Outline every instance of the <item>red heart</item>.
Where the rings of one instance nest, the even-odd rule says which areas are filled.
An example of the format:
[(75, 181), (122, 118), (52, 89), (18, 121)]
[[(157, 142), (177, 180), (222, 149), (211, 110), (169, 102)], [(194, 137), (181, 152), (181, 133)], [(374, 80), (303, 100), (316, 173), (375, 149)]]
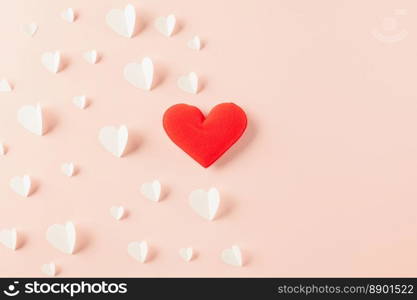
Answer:
[(165, 113), (163, 117), (163, 125), (166, 132), (172, 141), (201, 165), (206, 168), (212, 164), (220, 157), (241, 137), (247, 126), (247, 118), (245, 112), (238, 106), (232, 103), (223, 103), (214, 107), (205, 118), (204, 114), (196, 107), (185, 104), (177, 104), (169, 108)]

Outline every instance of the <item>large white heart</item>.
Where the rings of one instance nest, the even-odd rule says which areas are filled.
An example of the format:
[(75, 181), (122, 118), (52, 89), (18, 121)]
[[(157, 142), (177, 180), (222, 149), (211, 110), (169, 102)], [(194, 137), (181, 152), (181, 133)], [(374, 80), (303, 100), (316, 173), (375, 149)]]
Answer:
[(192, 208), (197, 214), (204, 218), (208, 220), (213, 220), (219, 207), (220, 201), (219, 191), (215, 188), (210, 188), (208, 192), (204, 191), (203, 189), (199, 189), (192, 192), (189, 197), (189, 201)]
[(59, 71), (61, 63), (61, 56), (59, 51), (54, 51), (50, 52), (46, 52), (42, 54), (41, 61), (45, 68), (49, 71), (53, 73), (57, 73)]
[(76, 230), (74, 224), (71, 222), (67, 222), (65, 225), (57, 224), (52, 225), (47, 229), (46, 236), (47, 241), (54, 247), (62, 252), (67, 254), (71, 254), (74, 252), (76, 243)]
[(55, 276), (56, 274), (56, 266), (52, 261), (51, 263), (43, 264), (41, 267), (41, 272), (48, 276)]
[(22, 196), (27, 197), (29, 196), (31, 189), (31, 180), (29, 176), (25, 175), (21, 177), (17, 176), (13, 177), (10, 181), (10, 186), (13, 191)]
[(179, 88), (186, 92), (196, 94), (198, 91), (198, 77), (196, 73), (194, 72), (190, 72), (188, 75), (182, 76), (179, 78), (177, 83)]
[(148, 183), (144, 183), (141, 187), (141, 192), (143, 196), (152, 201), (157, 202), (159, 201), (161, 193), (161, 185), (159, 181), (158, 180), (154, 180), (154, 181)]
[(0, 243), (4, 245), (6, 247), (10, 249), (15, 250), (17, 246), (17, 232), (15, 228), (11, 228), (13, 229), (6, 229), (0, 230)]
[(123, 9), (125, 10), (119, 9), (113, 9), (108, 12), (106, 16), (106, 21), (110, 28), (117, 33), (122, 36), (129, 38), (133, 36), (135, 30), (136, 18), (136, 12), (134, 6), (129, 4)]
[(154, 72), (153, 61), (148, 57), (143, 58), (141, 63), (136, 62), (132, 62), (126, 65), (124, 69), (124, 78), (130, 83), (136, 87), (146, 90), (151, 90), (153, 81)]
[(36, 106), (28, 105), (22, 107), (18, 110), (17, 117), (18, 121), (24, 128), (33, 133), (41, 136), (43, 133), (43, 119), (41, 106), (38, 103)]
[(103, 147), (108, 151), (117, 157), (122, 157), (128, 141), (128, 130), (126, 126), (123, 125), (118, 128), (114, 126), (107, 126), (102, 128), (99, 133), (99, 140)]
[(155, 22), (155, 26), (158, 31), (164, 35), (168, 37), (171, 36), (175, 28), (176, 22), (176, 20), (175, 15), (172, 14), (166, 17), (161, 17), (157, 18)]
[(179, 250), (179, 254), (182, 259), (187, 262), (191, 261), (191, 260), (193, 256), (193, 248), (189, 247), (187, 248), (182, 248)]
[(221, 256), (222, 260), (227, 264), (240, 267), (243, 265), (242, 259), (242, 255), (239, 247), (237, 246), (232, 246), (231, 248), (223, 250)]
[(146, 260), (148, 253), (148, 245), (146, 241), (141, 241), (143, 242), (132, 242), (128, 244), (128, 254), (136, 260), (141, 261), (139, 262), (144, 263)]

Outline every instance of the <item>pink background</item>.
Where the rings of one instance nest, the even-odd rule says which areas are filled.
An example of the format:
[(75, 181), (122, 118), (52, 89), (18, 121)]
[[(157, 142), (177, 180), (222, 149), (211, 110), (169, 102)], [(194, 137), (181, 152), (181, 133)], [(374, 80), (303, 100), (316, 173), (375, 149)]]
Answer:
[[(121, 8), (130, 2), (123, 0), (91, 1), (11, 0), (0, 3), (0, 73), (14, 85), (13, 93), (0, 93), (0, 137), (9, 148), (7, 155), (0, 158), (0, 228), (16, 227), (24, 245), (14, 252), (0, 245), (1, 276), (41, 276), (40, 265), (53, 260), (59, 267), (62, 276), (417, 276), (417, 185), (417, 92), (415, 83), (417, 66), (415, 1), (337, 1), (251, 0), (172, 1), (152, 0), (132, 1), (137, 10), (140, 31), (131, 39), (118, 36), (105, 23), (105, 15), (111, 8)], [(234, 101), (248, 113), (249, 126), (243, 138), (213, 166), (206, 170), (199, 166), (172, 143), (164, 133), (161, 123), (162, 114), (171, 105), (182, 102), (198, 106), (205, 112), (222, 101)], [(158, 84), (150, 93), (136, 89), (122, 77), (124, 65), (148, 55), (154, 60)], [(222, 197), (221, 209), (216, 221), (208, 222), (196, 215), (188, 205), (188, 196), (192, 189), (218, 187)], [(76, 224), (80, 240), (79, 251), (71, 256), (60, 253), (48, 244), (45, 238), (46, 227), (69, 220)], [(104, 126), (126, 124), (134, 145), (123, 159), (116, 158), (102, 148), (97, 139), (99, 129)], [(42, 137), (29, 133), (17, 123), (16, 114), (20, 106), (41, 103), (52, 130)], [(21, 198), (9, 188), (10, 177), (28, 173), (37, 183), (37, 191), (29, 198)], [(191, 71), (199, 73), (204, 86), (198, 95), (186, 94), (176, 87), (176, 78)], [(49, 73), (40, 63), (41, 53), (59, 49), (68, 66), (58, 74)], [(168, 194), (159, 204), (143, 198), (139, 191), (141, 184), (159, 178)], [(152, 25), (155, 17), (176, 14), (181, 29), (170, 38), (163, 37)], [(127, 255), (128, 242), (147, 240), (154, 254), (148, 263), (140, 264)], [(245, 266), (237, 269), (220, 261), (221, 250), (238, 243), (245, 256)], [(66, 178), (60, 171), (61, 163), (72, 160), (81, 170), (74, 178)], [(199, 256), (188, 265), (179, 258), (178, 248), (192, 246)], [(97, 65), (89, 65), (82, 58), (83, 51), (96, 48), (103, 57)], [(122, 204), (128, 211), (127, 218), (118, 222), (110, 217), (109, 207)], [(188, 49), (185, 44), (195, 34), (199, 34), (207, 45), (199, 52)], [(83, 94), (92, 100), (85, 112), (74, 107), (72, 97)], [(68, 25), (59, 15), (66, 7), (73, 7), (78, 15), (76, 22)], [(40, 27), (33, 38), (21, 33), (21, 25), (35, 21)], [(396, 42), (386, 43), (375, 31), (385, 36), (407, 31), (408, 35)], [(391, 28), (380, 25), (388, 17), (394, 17), (399, 23)]]

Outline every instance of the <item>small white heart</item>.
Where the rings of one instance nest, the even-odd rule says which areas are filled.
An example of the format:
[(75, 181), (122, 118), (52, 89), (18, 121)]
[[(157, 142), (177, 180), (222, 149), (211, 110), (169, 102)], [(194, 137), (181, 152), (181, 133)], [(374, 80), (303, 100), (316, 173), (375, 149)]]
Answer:
[(81, 95), (83, 96), (77, 96), (73, 97), (73, 103), (77, 108), (81, 109), (85, 109), (87, 105), (87, 99), (85, 95)]
[(123, 218), (124, 212), (124, 207), (120, 206), (112, 206), (110, 209), (110, 213), (113, 218), (117, 220), (121, 220)]
[(161, 190), (161, 185), (159, 181), (158, 180), (154, 180), (154, 181), (147, 183), (142, 184), (141, 189), (140, 189), (143, 196), (152, 201), (157, 202), (160, 200)]
[(19, 123), (26, 129), (30, 132), (31, 132), (40, 136), (42, 136), (43, 132), (43, 119), (41, 106), (38, 103), (36, 106), (28, 105), (21, 107), (18, 111), (17, 118)]
[(6, 155), (7, 149), (5, 145), (1, 142), (0, 143), (0, 155)]
[(234, 266), (241, 267), (243, 264), (241, 251), (239, 247), (237, 246), (232, 246), (231, 248), (223, 250), (221, 256), (222, 259), (224, 263)]
[(29, 176), (25, 175), (21, 177), (17, 176), (13, 177), (10, 181), (10, 186), (13, 191), (20, 195), (24, 197), (28, 197), (30, 193), (31, 189), (31, 180)]
[(7, 79), (1, 79), (0, 82), (0, 92), (11, 92), (12, 90), (12, 88)]
[(83, 57), (88, 63), (92, 64), (96, 64), (98, 60), (98, 52), (95, 50), (90, 50), (83, 53)]
[(122, 157), (126, 147), (128, 140), (128, 130), (126, 126), (123, 125), (118, 128), (113, 126), (107, 126), (102, 128), (99, 133), (99, 140), (103, 147), (108, 151), (117, 157)]
[(61, 55), (59, 51), (53, 51), (51, 52), (46, 52), (42, 54), (41, 61), (45, 68), (49, 71), (53, 73), (58, 73), (59, 69), (60, 71), (61, 61)]
[(72, 254), (74, 251), (76, 243), (76, 230), (74, 225), (72, 222), (68, 222), (64, 225), (60, 224), (53, 224), (47, 229), (46, 236), (47, 241), (55, 248), (64, 253), (68, 254)]
[(67, 176), (69, 177), (73, 176), (75, 168), (74, 164), (72, 162), (70, 163), (66, 163), (62, 164), (61, 169), (62, 173)]
[(148, 253), (148, 245), (146, 241), (141, 241), (143, 242), (132, 242), (128, 244), (128, 254), (136, 260), (142, 263), (144, 263), (146, 260)]
[(199, 51), (201, 48), (201, 41), (199, 37), (200, 36), (195, 36), (190, 40), (188, 41), (187, 45), (190, 49)]
[(109, 27), (118, 34), (125, 37), (130, 38), (133, 36), (135, 30), (136, 18), (136, 14), (135, 7), (129, 3), (124, 9), (113, 9), (108, 12), (106, 16), (106, 21)]
[(4, 245), (6, 247), (12, 250), (16, 250), (17, 244), (17, 232), (15, 228), (11, 228), (13, 229), (4, 229), (0, 230), (0, 243)]
[(152, 60), (148, 57), (143, 58), (141, 63), (135, 62), (130, 63), (125, 66), (124, 71), (124, 76), (127, 81), (136, 87), (146, 90), (151, 90), (153, 81), (154, 72), (154, 68)]
[(219, 207), (220, 201), (219, 191), (215, 188), (210, 188), (208, 192), (207, 192), (202, 189), (196, 190), (192, 192), (189, 197), (189, 201), (192, 208), (197, 214), (204, 218), (208, 220), (213, 220)]
[(187, 248), (182, 248), (179, 250), (179, 254), (182, 259), (187, 262), (191, 261), (193, 257), (193, 248), (189, 247)]
[(45, 275), (50, 276), (52, 277), (56, 275), (56, 266), (53, 262), (49, 262), (51, 263), (44, 264), (41, 266), (41, 270)]
[(196, 73), (194, 72), (190, 72), (188, 75), (182, 76), (179, 78), (177, 83), (179, 88), (186, 92), (196, 94), (198, 91), (198, 77)]
[(155, 26), (158, 31), (164, 35), (168, 37), (171, 36), (175, 28), (176, 22), (176, 20), (175, 15), (172, 14), (166, 17), (161, 17), (157, 18), (155, 22)]
[(35, 34), (38, 28), (37, 24), (32, 22), (32, 23), (27, 24), (23, 24), (22, 27), (22, 31), (26, 34), (31, 37)]
[(61, 14), (62, 19), (69, 23), (73, 23), (75, 19), (75, 14), (73, 9), (71, 8), (66, 8)]

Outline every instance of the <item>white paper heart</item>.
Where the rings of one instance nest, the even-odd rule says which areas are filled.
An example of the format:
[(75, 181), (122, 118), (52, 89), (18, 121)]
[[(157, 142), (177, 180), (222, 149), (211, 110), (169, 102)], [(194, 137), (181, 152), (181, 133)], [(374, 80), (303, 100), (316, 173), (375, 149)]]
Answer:
[(77, 96), (73, 97), (73, 103), (77, 108), (81, 109), (85, 109), (87, 105), (87, 99), (85, 95), (81, 95), (83, 96)]
[(48, 263), (41, 266), (41, 272), (48, 276), (52, 276), (51, 277), (56, 275), (56, 265), (52, 262)]
[(144, 263), (146, 260), (148, 253), (148, 245), (146, 241), (141, 241), (143, 242), (132, 242), (128, 244), (128, 254), (136, 260), (141, 261), (139, 262)]
[(60, 69), (61, 61), (61, 56), (59, 51), (54, 51), (50, 52), (46, 52), (42, 54), (41, 61), (45, 68), (49, 71), (53, 73), (57, 73)]
[(35, 34), (38, 29), (38, 28), (37, 24), (32, 22), (32, 23), (27, 24), (23, 24), (22, 27), (22, 31), (26, 34), (31, 37)]
[(207, 192), (202, 189), (196, 190), (192, 192), (189, 197), (189, 201), (192, 208), (197, 214), (204, 218), (208, 220), (213, 220), (219, 207), (220, 201), (219, 191), (215, 188), (210, 188), (208, 192)]
[(61, 169), (62, 173), (67, 176), (69, 177), (73, 176), (75, 168), (74, 164), (72, 162), (70, 163), (66, 163), (62, 164)]
[(117, 157), (122, 157), (128, 141), (128, 130), (126, 126), (123, 125), (118, 128), (111, 126), (107, 126), (102, 128), (99, 133), (99, 140), (103, 147), (108, 151)]
[(152, 60), (148, 57), (143, 58), (141, 63), (135, 62), (130, 63), (125, 66), (124, 71), (124, 78), (133, 85), (138, 88), (146, 90), (151, 90), (152, 86), (153, 79), (154, 73), (154, 69)]
[(5, 155), (7, 151), (6, 147), (1, 141), (0, 143), (0, 155)]
[(129, 38), (133, 36), (135, 30), (136, 18), (136, 14), (135, 7), (129, 3), (124, 9), (113, 9), (108, 12), (106, 16), (106, 21), (109, 27), (114, 31), (120, 35)]
[(110, 209), (110, 213), (113, 218), (117, 220), (121, 220), (123, 218), (124, 212), (124, 207), (120, 206), (112, 206)]
[(0, 92), (11, 92), (12, 90), (12, 88), (7, 79), (1, 79), (0, 82)]
[(157, 202), (160, 200), (161, 190), (161, 185), (159, 181), (158, 180), (154, 180), (154, 181), (147, 183), (142, 184), (141, 189), (141, 194), (151, 201)]
[(188, 41), (187, 45), (190, 49), (194, 50), (198, 50), (197, 51), (201, 49), (201, 41), (199, 37), (200, 36), (195, 36), (190, 40)]
[(198, 91), (198, 77), (196, 73), (194, 72), (190, 72), (188, 75), (182, 76), (178, 79), (177, 83), (179, 88), (186, 92), (196, 94)]
[(23, 177), (16, 176), (11, 179), (9, 184), (11, 189), (18, 194), (24, 197), (28, 197), (31, 191), (31, 180), (29, 176), (27, 175), (21, 176)]
[(95, 64), (98, 60), (98, 52), (95, 50), (90, 50), (83, 53), (83, 57), (87, 62), (91, 64)]
[(75, 14), (73, 9), (72, 8), (68, 8), (62, 12), (61, 15), (62, 19), (69, 23), (73, 23), (75, 19)]
[(43, 132), (43, 119), (41, 106), (38, 103), (36, 106), (28, 105), (21, 107), (18, 112), (17, 117), (19, 123), (26, 129), (31, 132), (40, 136), (42, 136)]
[(172, 14), (166, 17), (160, 17), (155, 20), (155, 26), (158, 31), (164, 35), (168, 37), (171, 36), (175, 28), (176, 22), (176, 20), (175, 15)]
[(187, 248), (182, 248), (179, 250), (179, 254), (182, 259), (187, 262), (191, 261), (191, 260), (193, 257), (193, 248), (189, 247)]
[(231, 248), (223, 250), (221, 256), (222, 259), (224, 263), (234, 266), (241, 267), (243, 264), (241, 251), (239, 247), (235, 245), (231, 247)]
[(65, 225), (57, 224), (52, 225), (47, 229), (46, 236), (47, 241), (55, 248), (64, 253), (68, 254), (72, 254), (74, 251), (76, 243), (76, 230), (74, 224), (71, 222), (67, 222)]
[(11, 228), (13, 229), (4, 229), (0, 230), (0, 243), (4, 245), (6, 247), (13, 250), (16, 250), (17, 244), (17, 232), (15, 228)]

